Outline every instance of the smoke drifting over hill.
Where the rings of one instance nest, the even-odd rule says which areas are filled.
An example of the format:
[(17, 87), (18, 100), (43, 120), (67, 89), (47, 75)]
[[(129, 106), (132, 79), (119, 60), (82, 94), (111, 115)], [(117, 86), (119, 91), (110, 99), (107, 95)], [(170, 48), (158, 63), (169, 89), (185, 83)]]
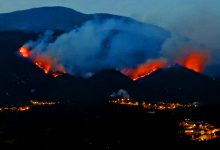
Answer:
[[(168, 57), (171, 58), (175, 57), (176, 51), (178, 49), (196, 49), (202, 51), (209, 51), (211, 58), (205, 70), (206, 73), (214, 75), (220, 74), (220, 68), (219, 70), (220, 64), (219, 60), (220, 58), (220, 47), (219, 43), (220, 33), (220, 11), (219, 9), (220, 1), (216, 0), (207, 1), (205, 0), (195, 0), (192, 2), (191, 0), (177, 1), (173, 2), (173, 0), (168, 0), (166, 1), (162, 1), (154, 8), (156, 1), (148, 1), (149, 5), (147, 6), (148, 10), (148, 13), (142, 14), (141, 13), (135, 17), (139, 20), (160, 26), (172, 32), (172, 37), (169, 41), (164, 48), (163, 54)], [(188, 37), (187, 38), (181, 38), (183, 37)]]
[[(39, 57), (47, 55), (54, 60), (50, 62), (55, 62), (59, 65), (64, 66), (67, 73), (78, 76), (82, 76), (86, 77), (90, 76), (98, 71), (105, 69), (109, 69), (114, 68), (120, 70), (127, 67), (132, 68), (137, 66), (143, 63), (150, 58), (154, 58), (158, 57), (161, 47), (163, 43), (169, 36), (169, 32), (155, 26), (123, 21), (123, 20), (108, 19), (101, 22), (97, 20), (87, 22), (79, 28), (73, 30), (68, 33), (65, 33), (56, 38), (56, 40), (51, 42), (52, 36), (53, 38), (52, 32), (47, 32), (44, 36), (39, 38), (39, 40), (35, 41), (30, 41), (24, 45), (29, 47), (32, 59), (36, 57)], [(52, 67), (52, 71), (56, 71), (56, 68)]]
[[(179, 64), (197, 72), (201, 72), (206, 71), (206, 67), (211, 65), (213, 61), (213, 56), (217, 54), (218, 51), (211, 51), (207, 49), (203, 49), (200, 45), (193, 44), (191, 40), (182, 36), (174, 35), (167, 31), (154, 25), (144, 24), (118, 19), (107, 19), (103, 21), (95, 20), (88, 21), (80, 27), (69, 32), (58, 36), (54, 41), (53, 32), (46, 32), (44, 36), (40, 37), (37, 41), (30, 41), (25, 44), (30, 50), (30, 57), (35, 63), (47, 73), (51, 72), (56, 74), (59, 73), (68, 73), (77, 76), (89, 77), (99, 71), (113, 68), (121, 71), (135, 80), (149, 74), (158, 69), (163, 67), (167, 67), (174, 64)], [(161, 64), (161, 59), (164, 62)]]

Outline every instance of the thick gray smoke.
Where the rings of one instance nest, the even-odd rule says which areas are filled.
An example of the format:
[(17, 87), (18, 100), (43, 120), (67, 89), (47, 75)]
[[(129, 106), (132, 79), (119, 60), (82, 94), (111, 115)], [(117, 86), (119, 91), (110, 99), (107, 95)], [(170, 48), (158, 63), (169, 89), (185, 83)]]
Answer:
[[(158, 5), (155, 8), (155, 0), (148, 0), (147, 13), (143, 14), (141, 12), (139, 16), (136, 16), (136, 19), (141, 20), (145, 22), (155, 24), (164, 28), (172, 32), (172, 35), (170, 39), (165, 45), (161, 53), (167, 57), (172, 59), (178, 55), (177, 49), (182, 49), (183, 46), (187, 47), (191, 49), (195, 49), (203, 51), (207, 51), (211, 54), (211, 59), (205, 71), (208, 73), (220, 74), (220, 46), (219, 42), (220, 36), (220, 10), (219, 8), (220, 4), (220, 0), (187, 0), (177, 1), (169, 0), (157, 2)], [(188, 39), (181, 38), (186, 36)]]
[[(190, 37), (179, 35), (175, 33), (171, 33), (159, 27), (148, 24), (143, 24), (138, 22), (119, 19), (107, 19), (105, 20), (92, 20), (87, 22), (82, 26), (67, 33), (62, 34), (54, 39), (52, 32), (46, 32), (44, 36), (40, 37), (38, 41), (31, 41), (25, 44), (27, 46), (31, 49), (31, 53), (32, 59), (49, 59), (43, 62), (45, 63), (49, 63), (52, 68), (52, 72), (63, 72), (64, 68), (67, 73), (77, 76), (89, 77), (99, 71), (109, 69), (114, 69), (121, 70), (125, 68), (133, 69), (142, 64), (145, 64), (153, 69), (152, 64), (148, 64), (149, 60), (163, 59), (167, 62), (163, 65), (169, 65), (177, 63), (184, 65), (186, 61), (190, 58), (192, 53), (195, 58), (201, 61), (196, 62), (192, 62), (194, 66), (188, 64), (187, 68), (191, 69), (198, 72), (204, 71), (209, 74), (218, 73), (214, 67), (218, 68), (220, 64), (218, 60), (220, 56), (220, 52), (216, 43), (209, 40), (205, 41), (203, 37), (199, 37), (199, 34)], [(148, 73), (152, 70), (146, 69), (147, 73)], [(139, 76), (146, 74), (142, 73)]]
[[(35, 58), (37, 54), (38, 55), (47, 55), (51, 57), (58, 64), (64, 66), (66, 71), (72, 75), (88, 77), (101, 70), (114, 68), (115, 69), (133, 68), (147, 61), (147, 60), (156, 58), (160, 57), (160, 51), (162, 46), (165, 41), (171, 34), (161, 28), (151, 25), (142, 24), (137, 22), (126, 21), (125, 20), (108, 19), (104, 21), (94, 20), (86, 22), (84, 25), (67, 33), (65, 33), (57, 37), (55, 41), (51, 41), (52, 37), (52, 33), (48, 32), (42, 37), (37, 41), (31, 41), (25, 44), (31, 49), (31, 53)], [(56, 68), (53, 68), (53, 71), (56, 71)]]

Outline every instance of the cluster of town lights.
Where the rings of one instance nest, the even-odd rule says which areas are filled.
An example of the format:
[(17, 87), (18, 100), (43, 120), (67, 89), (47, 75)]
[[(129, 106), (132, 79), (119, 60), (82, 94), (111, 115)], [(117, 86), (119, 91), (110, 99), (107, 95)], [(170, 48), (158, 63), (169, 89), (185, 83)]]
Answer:
[(182, 127), (182, 131), (185, 135), (189, 136), (191, 140), (201, 141), (205, 141), (214, 139), (220, 137), (216, 133), (220, 131), (220, 128), (216, 128), (215, 126), (208, 123), (196, 121), (193, 121), (189, 119), (186, 119), (178, 124), (180, 125), (178, 126)]
[(42, 101), (34, 100), (30, 100), (29, 103), (31, 104), (24, 106), (6, 106), (0, 107), (0, 112), (7, 111), (18, 112), (22, 112), (30, 110), (32, 107), (37, 106), (50, 106), (58, 104), (56, 102)]
[[(214, 139), (219, 137), (216, 132), (220, 132), (220, 128), (216, 128), (216, 127), (210, 124), (206, 123), (202, 121), (201, 122), (197, 121), (192, 121), (189, 119), (185, 119), (185, 120), (179, 123), (179, 125), (181, 128), (181, 133), (182, 133), (190, 137), (190, 140), (195, 141), (205, 141)], [(144, 101), (141, 103), (137, 102), (139, 101), (134, 101), (129, 98), (118, 98), (120, 99), (111, 100), (110, 103), (119, 105), (132, 106), (140, 106), (145, 109), (150, 110), (173, 110), (179, 108), (185, 108), (196, 107), (199, 105), (196, 103), (190, 104), (170, 103), (161, 102), (155, 103), (148, 103)]]
[(153, 110), (172, 110), (178, 108), (184, 108), (195, 107), (198, 105), (188, 104), (172, 103), (159, 102), (157, 103), (148, 103), (144, 101), (141, 103), (140, 103), (137, 101), (131, 101), (131, 99), (129, 98), (118, 98), (120, 99), (111, 100), (110, 103), (122, 105), (139, 106), (143, 107), (144, 109)]

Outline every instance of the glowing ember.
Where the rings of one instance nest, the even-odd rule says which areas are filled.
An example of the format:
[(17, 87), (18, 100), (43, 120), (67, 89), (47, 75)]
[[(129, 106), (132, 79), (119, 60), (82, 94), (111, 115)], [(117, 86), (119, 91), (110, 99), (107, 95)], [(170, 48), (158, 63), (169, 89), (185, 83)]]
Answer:
[(210, 54), (208, 52), (200, 51), (196, 51), (192, 52), (186, 56), (187, 57), (181, 59), (180, 62), (183, 66), (196, 72), (197, 72), (201, 73), (200, 72), (204, 71), (205, 67), (207, 64), (210, 58)]
[(42, 54), (30, 53), (29, 47), (27, 46), (22, 46), (19, 50), (19, 54), (25, 58), (28, 58), (32, 60), (36, 66), (37, 66), (43, 70), (45, 74), (50, 74), (54, 77), (57, 77), (65, 73), (66, 73), (64, 66), (61, 65), (57, 63), (56, 59), (55, 59), (48, 55), (44, 54)]
[(51, 75), (55, 78), (64, 74), (64, 72), (53, 72)]
[(138, 79), (146, 76), (157, 70), (166, 66), (167, 62), (165, 59), (156, 59), (148, 61), (146, 63), (139, 66), (135, 69), (130, 69), (126, 68), (120, 71), (124, 74), (128, 76), (134, 80), (137, 80)]
[(25, 46), (22, 46), (19, 50), (19, 54), (25, 58), (29, 58), (30, 56), (30, 54), (29, 47)]

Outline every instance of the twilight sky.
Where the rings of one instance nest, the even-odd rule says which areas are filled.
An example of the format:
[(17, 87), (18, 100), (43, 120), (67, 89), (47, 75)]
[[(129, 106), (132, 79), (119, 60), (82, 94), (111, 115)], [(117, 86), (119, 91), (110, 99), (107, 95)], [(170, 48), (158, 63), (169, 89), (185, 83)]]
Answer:
[(84, 13), (105, 13), (116, 14), (131, 17), (144, 22), (155, 24), (159, 26), (163, 27), (173, 32), (181, 34), (191, 38), (197, 42), (204, 43), (211, 45), (215, 48), (220, 43), (215, 39), (220, 39), (220, 0), (0, 0), (0, 13), (8, 12), (25, 9), (36, 7), (49, 6), (63, 6), (71, 8)]
[(82, 12), (87, 13), (104, 13), (102, 12), (121, 15), (132, 17), (139, 20), (148, 22), (152, 22), (166, 27), (168, 23), (169, 24), (175, 23), (177, 19), (185, 19), (189, 17), (197, 16), (198, 14), (202, 18), (209, 16), (218, 15), (215, 17), (220, 17), (220, 0), (0, 0), (0, 13), (31, 8), (35, 7), (50, 6), (62, 6), (69, 7)]

